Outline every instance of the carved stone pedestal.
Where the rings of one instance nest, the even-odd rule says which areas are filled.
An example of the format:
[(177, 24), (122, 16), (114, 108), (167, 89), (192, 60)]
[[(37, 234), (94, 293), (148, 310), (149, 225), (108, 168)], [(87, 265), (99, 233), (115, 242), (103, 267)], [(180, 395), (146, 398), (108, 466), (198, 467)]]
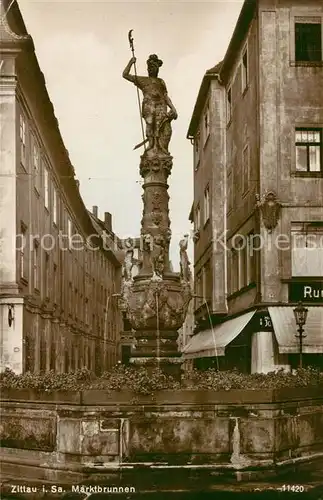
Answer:
[(191, 294), (190, 286), (185, 281), (181, 281), (179, 275), (175, 273), (166, 273), (163, 279), (152, 279), (151, 275), (140, 275), (135, 277), (132, 286), (128, 287), (125, 299), (127, 316), (132, 326), (136, 331), (136, 346), (132, 353), (131, 361), (135, 366), (159, 367), (165, 372), (176, 376), (180, 374), (180, 355), (177, 344), (178, 330), (183, 324)]

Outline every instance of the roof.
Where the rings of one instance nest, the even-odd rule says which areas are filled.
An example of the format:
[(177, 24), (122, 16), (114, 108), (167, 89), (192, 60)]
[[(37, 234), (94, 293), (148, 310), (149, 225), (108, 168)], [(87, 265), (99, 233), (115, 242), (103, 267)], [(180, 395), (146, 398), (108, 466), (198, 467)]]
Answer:
[[(18, 7), (17, 2), (12, 3), (11, 1), (7, 0), (0, 0), (0, 34), (1, 48), (13, 47), (13, 43), (18, 46), (28, 41), (32, 42), (31, 38), (28, 34)], [(13, 14), (17, 20), (16, 26), (11, 27), (8, 22), (8, 17), (13, 17)], [(17, 30), (18, 32), (14, 31)]]
[(258, 3), (258, 0), (245, 0), (243, 5), (239, 16), (232, 36), (221, 67), (220, 74), (221, 81), (226, 84), (231, 69), (236, 59), (237, 53), (247, 34), (251, 23), (255, 15)]
[(194, 203), (193, 201), (190, 211), (189, 216), (188, 218), (190, 222), (194, 222)]
[(211, 79), (217, 79), (219, 76), (219, 71), (223, 62), (220, 62), (213, 67), (206, 71), (202, 80), (197, 99), (194, 108), (187, 134), (187, 138), (195, 137), (194, 136), (200, 120), (200, 116), (205, 104), (205, 101), (208, 94)]
[(208, 70), (207, 69), (206, 74), (219, 74), (221, 68), (223, 63), (223, 61), (222, 61), (218, 63), (214, 66)]
[(102, 245), (102, 249), (107, 251), (108, 257), (119, 267), (124, 259), (124, 253), (121, 240), (111, 231), (108, 230), (104, 222), (98, 218), (93, 214), (89, 211), (87, 211), (92, 223), (92, 225), (99, 238), (104, 232), (105, 236), (105, 239), (100, 238)]

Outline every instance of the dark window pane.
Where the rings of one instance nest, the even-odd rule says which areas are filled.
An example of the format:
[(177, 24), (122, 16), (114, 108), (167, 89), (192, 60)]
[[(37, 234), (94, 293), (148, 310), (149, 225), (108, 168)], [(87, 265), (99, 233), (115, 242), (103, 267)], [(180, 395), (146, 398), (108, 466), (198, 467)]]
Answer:
[(307, 171), (307, 147), (305, 146), (297, 146), (296, 149), (296, 170), (301, 171)]
[(322, 49), (321, 28), (321, 24), (317, 23), (295, 23), (295, 57), (296, 61), (322, 61)]

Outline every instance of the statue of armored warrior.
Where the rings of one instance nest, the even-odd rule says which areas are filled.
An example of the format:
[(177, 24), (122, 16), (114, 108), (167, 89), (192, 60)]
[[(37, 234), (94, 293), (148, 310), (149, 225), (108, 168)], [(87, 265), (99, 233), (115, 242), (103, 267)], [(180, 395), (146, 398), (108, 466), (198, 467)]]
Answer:
[(179, 244), (180, 248), (180, 270), (181, 278), (185, 281), (189, 282), (191, 277), (190, 264), (187, 253), (188, 243), (188, 239), (189, 235), (185, 234), (183, 239), (181, 239)]
[(128, 238), (125, 243), (126, 247), (125, 258), (123, 266), (123, 277), (126, 282), (132, 280), (132, 271), (134, 262), (133, 261), (134, 253), (133, 244), (133, 240), (130, 238)]
[(132, 57), (123, 72), (123, 77), (137, 86), (143, 92), (142, 115), (146, 123), (146, 134), (148, 145), (146, 151), (153, 149), (157, 150), (169, 155), (168, 148), (172, 132), (170, 122), (177, 118), (177, 113), (173, 104), (168, 95), (166, 86), (164, 81), (158, 77), (159, 68), (163, 63), (155, 54), (151, 54), (147, 60), (148, 76), (139, 76), (130, 74), (130, 69), (136, 63), (136, 58)]

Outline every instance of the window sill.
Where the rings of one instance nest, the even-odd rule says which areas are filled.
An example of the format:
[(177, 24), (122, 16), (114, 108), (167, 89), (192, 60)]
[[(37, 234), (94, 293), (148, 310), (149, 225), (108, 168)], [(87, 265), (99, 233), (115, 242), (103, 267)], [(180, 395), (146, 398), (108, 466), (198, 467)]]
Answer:
[(28, 278), (22, 276), (21, 278), (20, 276), (20, 281), (23, 285), (27, 286), (28, 284)]
[(245, 286), (239, 290), (231, 294), (227, 297), (227, 300), (231, 300), (254, 288), (256, 287), (256, 283), (254, 282), (253, 282), (246, 286)]
[(319, 282), (317, 281), (323, 282), (323, 276), (293, 276), (295, 277), (287, 278), (283, 278), (282, 277), (281, 282), (286, 284), (293, 283), (302, 283), (315, 282)]
[(227, 121), (226, 129), (229, 129), (232, 123), (232, 116), (228, 122)]
[(244, 198), (248, 195), (250, 191), (249, 188), (247, 190), (243, 191), (242, 196), (242, 198)]
[(301, 171), (295, 171), (291, 172), (291, 174), (292, 177), (312, 178), (323, 178), (323, 171), (318, 172), (313, 172), (309, 171), (305, 172)]
[(323, 67), (323, 61), (290, 61), (290, 66), (295, 67)]
[(34, 190), (37, 197), (40, 198), (40, 191), (35, 187), (34, 186)]

